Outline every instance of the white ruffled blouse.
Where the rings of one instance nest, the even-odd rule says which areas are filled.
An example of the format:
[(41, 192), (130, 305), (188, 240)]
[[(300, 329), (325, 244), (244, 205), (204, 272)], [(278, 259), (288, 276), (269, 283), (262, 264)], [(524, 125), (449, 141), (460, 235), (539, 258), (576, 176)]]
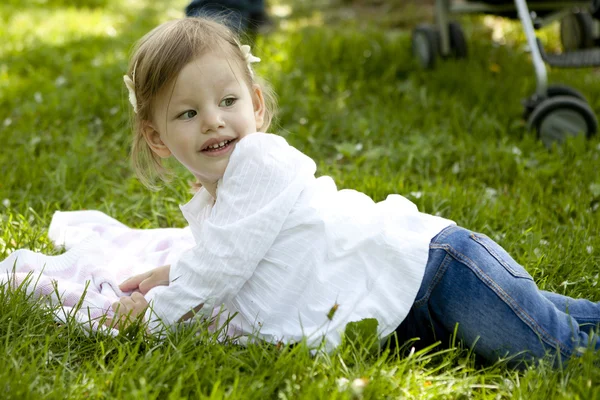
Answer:
[[(368, 318), (378, 319), (378, 333), (383, 337), (393, 332), (409, 312), (421, 283), (427, 259), (430, 240), (453, 221), (420, 212), (414, 204), (400, 195), (391, 195), (377, 204), (365, 194), (352, 190), (338, 190), (330, 177), (315, 177), (316, 166), (313, 160), (288, 144), (281, 136), (256, 132), (239, 141), (231, 156), (223, 178), (219, 181), (216, 203), (203, 188), (181, 209), (193, 233), (197, 245), (183, 254), (179, 261), (171, 265), (169, 286), (156, 292), (146, 315), (152, 329), (158, 329), (157, 316), (165, 325), (171, 325), (200, 304), (205, 304), (199, 312), (209, 317), (214, 309), (223, 307), (231, 314), (238, 313), (229, 323), (231, 329), (272, 342), (294, 342), (306, 337), (310, 343), (317, 344), (324, 340), (328, 350), (340, 344), (342, 334), (347, 323)], [(331, 320), (327, 317), (335, 304), (338, 308)]]

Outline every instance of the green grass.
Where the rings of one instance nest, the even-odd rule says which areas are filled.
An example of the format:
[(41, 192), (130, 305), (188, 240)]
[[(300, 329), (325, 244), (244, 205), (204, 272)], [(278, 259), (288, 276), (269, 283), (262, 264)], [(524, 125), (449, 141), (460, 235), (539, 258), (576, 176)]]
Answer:
[[(465, 19), (471, 55), (468, 60), (446, 61), (433, 71), (419, 71), (410, 55), (410, 33), (363, 21), (359, 32), (355, 19), (329, 18), (333, 8), (319, 9), (319, 2), (281, 1), (292, 6), (305, 5), (277, 30), (257, 38), (254, 52), (264, 60), (256, 70), (270, 81), (279, 95), (280, 113), (273, 130), (319, 162), (319, 173), (333, 176), (340, 187), (358, 189), (381, 201), (389, 193), (401, 193), (416, 203), (422, 211), (441, 215), (498, 240), (533, 275), (541, 288), (600, 301), (600, 217), (599, 139), (570, 141), (560, 148), (548, 152), (520, 122), (521, 99), (533, 93), (535, 80), (517, 24), (505, 23), (507, 46), (494, 46), (482, 18)], [(0, 4), (0, 169), (0, 259), (23, 247), (55, 254), (45, 233), (54, 210), (98, 209), (134, 227), (147, 228), (185, 225), (177, 205), (188, 199), (187, 177), (183, 171), (178, 179), (156, 194), (145, 189), (134, 178), (128, 160), (129, 137), (127, 100), (122, 78), (132, 43), (157, 23), (180, 15), (186, 1), (41, 1), (23, 2), (12, 0)], [(258, 344), (245, 347), (217, 343), (213, 334), (183, 330), (160, 342), (133, 328), (119, 337), (85, 334), (74, 324), (56, 325), (50, 311), (19, 290), (0, 289), (0, 389), (3, 398), (308, 398), (541, 398), (600, 398), (600, 355), (589, 354), (553, 371), (544, 362), (519, 373), (500, 365), (477, 367), (471, 354), (457, 345), (444, 352), (438, 348), (397, 359), (369, 354), (363, 347), (346, 346), (330, 356), (312, 356), (304, 345), (284, 349)], [(584, 93), (595, 111), (600, 113), (600, 81), (597, 70), (550, 70), (550, 81), (570, 84)], [(348, 385), (338, 384), (338, 379), (369, 379), (361, 396)], [(541, 33), (553, 46), (557, 46), (556, 26)]]

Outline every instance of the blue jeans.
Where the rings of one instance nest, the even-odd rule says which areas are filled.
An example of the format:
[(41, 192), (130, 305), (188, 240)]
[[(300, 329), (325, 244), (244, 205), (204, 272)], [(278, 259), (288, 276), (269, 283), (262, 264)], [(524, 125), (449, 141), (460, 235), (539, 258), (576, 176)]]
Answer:
[(523, 366), (522, 361), (528, 361), (551, 354), (556, 365), (574, 355), (580, 355), (585, 348), (600, 349), (600, 343), (595, 333), (600, 322), (600, 304), (583, 299), (575, 299), (554, 293), (539, 290), (532, 278), (507, 252), (487, 236), (469, 231), (460, 227), (452, 226), (445, 229), (432, 239), (424, 279), (409, 315), (396, 330), (399, 345), (416, 336), (421, 339), (415, 343), (419, 349), (439, 341), (448, 345), (456, 326), (457, 337), (466, 345), (471, 348), (480, 359), (491, 362), (507, 356), (509, 365)]
[(239, 32), (255, 29), (265, 21), (266, 15), (265, 3), (264, 0), (192, 0), (185, 9), (186, 16), (202, 16), (200, 15), (223, 17), (228, 25), (235, 30)]

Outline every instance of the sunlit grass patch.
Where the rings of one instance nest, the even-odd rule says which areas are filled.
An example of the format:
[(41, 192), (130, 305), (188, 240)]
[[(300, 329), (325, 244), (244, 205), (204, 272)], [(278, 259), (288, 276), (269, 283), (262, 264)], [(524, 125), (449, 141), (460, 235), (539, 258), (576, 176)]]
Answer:
[(116, 27), (125, 22), (125, 17), (107, 14), (102, 9), (88, 10), (82, 10), (74, 8), (58, 9), (47, 9), (43, 8), (36, 11), (29, 9), (25, 11), (14, 13), (8, 23), (4, 28), (7, 34), (3, 39), (8, 41), (7, 45), (3, 46), (3, 57), (8, 52), (16, 52), (29, 51), (40, 44), (53, 45), (62, 45), (71, 41), (76, 41), (91, 36), (102, 36), (115, 37), (118, 33)]

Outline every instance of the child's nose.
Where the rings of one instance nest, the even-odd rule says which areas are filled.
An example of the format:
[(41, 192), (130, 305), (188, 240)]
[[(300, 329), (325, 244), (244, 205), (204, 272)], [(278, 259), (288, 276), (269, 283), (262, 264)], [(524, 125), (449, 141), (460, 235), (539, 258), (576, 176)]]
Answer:
[(203, 119), (203, 123), (202, 130), (203, 133), (209, 133), (213, 131), (217, 131), (220, 128), (224, 127), (225, 125), (224, 121), (220, 113), (216, 112), (206, 113)]

